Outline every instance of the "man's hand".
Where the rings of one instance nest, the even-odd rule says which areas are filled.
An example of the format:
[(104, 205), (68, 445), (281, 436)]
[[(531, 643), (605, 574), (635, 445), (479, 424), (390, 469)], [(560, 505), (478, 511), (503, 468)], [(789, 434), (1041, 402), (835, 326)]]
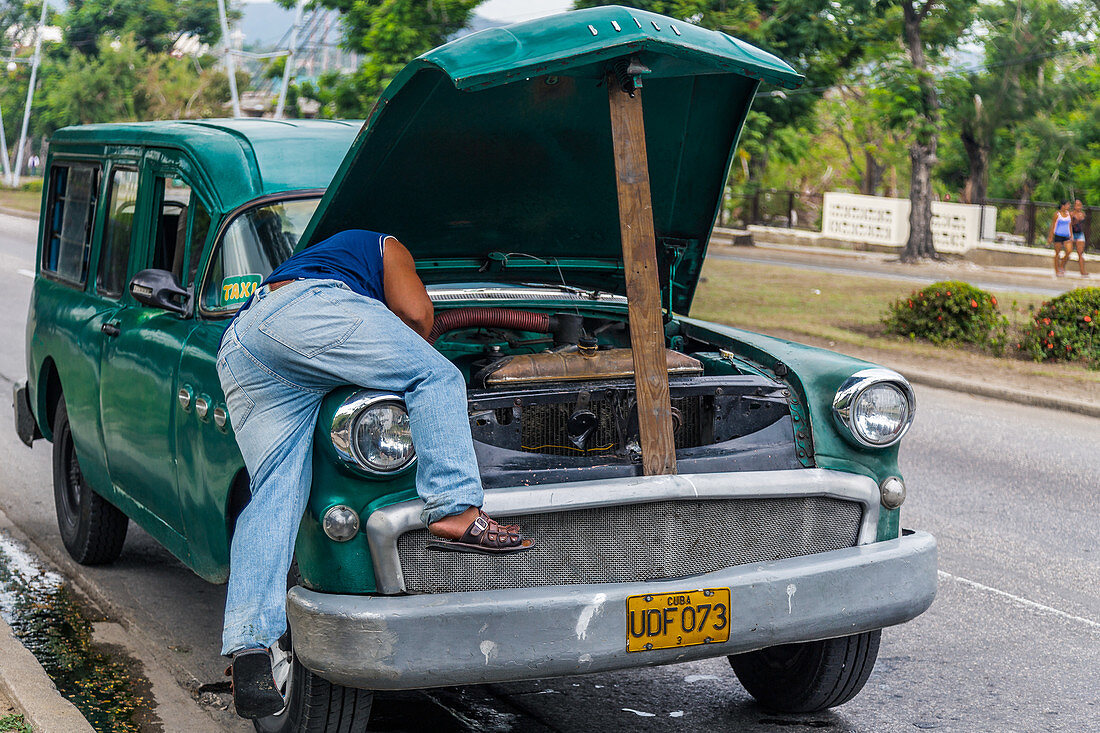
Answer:
[(416, 272), (415, 262), (408, 250), (395, 237), (387, 237), (384, 243), (383, 266), (383, 283), (387, 306), (407, 325), (427, 340), (434, 321), (434, 308), (423, 284)]

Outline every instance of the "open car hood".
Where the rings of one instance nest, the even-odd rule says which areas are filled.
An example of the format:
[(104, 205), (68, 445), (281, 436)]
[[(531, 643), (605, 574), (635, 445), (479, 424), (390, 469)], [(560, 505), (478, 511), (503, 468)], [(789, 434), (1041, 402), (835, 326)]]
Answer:
[(776, 57), (727, 35), (640, 10), (611, 6), (571, 12), (465, 36), (416, 58), (388, 85), (343, 162), (298, 246), (305, 247), (346, 229), (366, 229), (391, 233), (410, 248), (424, 282), (505, 281), (558, 283), (625, 294), (615, 173), (606, 77), (616, 60), (634, 56), (648, 68), (642, 91), (658, 257), (666, 308), (688, 312), (731, 159), (745, 118), (760, 81), (795, 89), (803, 78)]

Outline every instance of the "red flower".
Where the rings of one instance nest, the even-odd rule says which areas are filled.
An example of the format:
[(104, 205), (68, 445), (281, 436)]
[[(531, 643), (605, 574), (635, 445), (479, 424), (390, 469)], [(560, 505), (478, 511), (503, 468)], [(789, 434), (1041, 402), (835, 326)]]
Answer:
[(946, 295), (950, 297), (952, 295), (951, 291), (946, 291)]
[(996, 306), (997, 304), (997, 298), (996, 300), (995, 296), (991, 296), (991, 302), (993, 306)]
[(1083, 320), (1087, 323), (1088, 323), (1092, 322), (1092, 318), (1090, 316), (1086, 315)]
[(1066, 350), (1069, 351), (1070, 351), (1071, 348), (1070, 345), (1067, 344), (1066, 346)]
[(1049, 318), (1044, 318), (1043, 321), (1044, 324), (1049, 325), (1051, 321), (1050, 320)]
[(937, 320), (940, 321), (944, 320), (943, 319), (942, 315), (938, 316), (937, 315)]
[(1051, 331), (1048, 332), (1048, 337), (1053, 337), (1054, 333), (1052, 329)]
[(1053, 344), (1052, 343), (1048, 343), (1047, 346), (1048, 349), (1052, 349), (1053, 348)]
[(978, 307), (978, 303), (973, 299), (971, 299), (970, 303), (972, 308), (976, 308)]

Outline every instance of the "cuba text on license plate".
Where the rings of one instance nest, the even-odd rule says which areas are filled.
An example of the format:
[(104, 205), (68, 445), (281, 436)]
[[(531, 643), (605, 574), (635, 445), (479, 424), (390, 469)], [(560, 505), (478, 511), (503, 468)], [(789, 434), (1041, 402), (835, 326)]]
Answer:
[(729, 641), (730, 591), (727, 587), (669, 593), (631, 596), (627, 598), (627, 652), (637, 652)]

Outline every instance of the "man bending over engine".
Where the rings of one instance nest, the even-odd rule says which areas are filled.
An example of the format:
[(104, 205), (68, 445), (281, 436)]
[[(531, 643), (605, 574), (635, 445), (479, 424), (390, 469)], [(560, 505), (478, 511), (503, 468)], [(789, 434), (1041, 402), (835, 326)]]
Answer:
[(498, 554), (518, 552), (532, 547), (514, 525), (500, 525), (482, 512), (483, 494), (469, 426), (465, 384), (460, 371), (425, 340), (433, 324), (433, 307), (408, 250), (392, 236), (351, 229), (301, 251), (276, 268), (242, 307), (226, 331), (217, 356), (217, 369), (236, 437), (251, 480), (252, 498), (238, 519), (231, 546), (230, 573), (223, 629), (223, 654), (232, 656), (233, 695), (238, 714), (247, 718), (265, 717), (281, 710), (285, 702), (273, 679), (270, 649), (286, 631), (286, 579), (292, 560), (297, 530), (310, 493), (313, 435), (322, 398), (332, 389), (346, 384), (403, 394), (418, 458), (416, 487), (425, 504), (421, 517), (434, 539), (428, 543), (433, 549)]

